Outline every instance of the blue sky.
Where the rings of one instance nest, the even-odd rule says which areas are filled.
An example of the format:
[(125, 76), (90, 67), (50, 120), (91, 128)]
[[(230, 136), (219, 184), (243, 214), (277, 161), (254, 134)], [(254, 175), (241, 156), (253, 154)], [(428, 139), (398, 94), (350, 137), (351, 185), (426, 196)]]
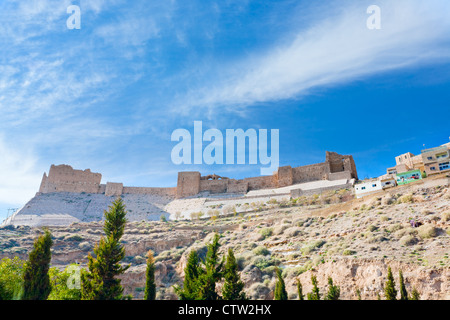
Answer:
[[(378, 176), (394, 164), (394, 156), (406, 152), (420, 153), (423, 146), (430, 147), (449, 142), (450, 58), (450, 2), (446, 0), (352, 1), (252, 1), (241, 0), (206, 1), (42, 0), (3, 0), (0, 4), (0, 219), (5, 216), (7, 208), (21, 206), (37, 192), (42, 175), (53, 164), (69, 164), (78, 169), (89, 169), (103, 174), (103, 181), (121, 182), (130, 186), (175, 186), (178, 170), (195, 170), (237, 178), (259, 175), (260, 165), (218, 165), (173, 165), (169, 154), (176, 143), (170, 141), (171, 132), (179, 128), (193, 129), (194, 120), (201, 120), (205, 129), (280, 129), (280, 165), (298, 166), (324, 161), (325, 150), (354, 155), (360, 178)], [(381, 30), (370, 30), (366, 27), (367, 7), (373, 3), (381, 8)], [(68, 30), (66, 9), (71, 3), (81, 7), (81, 30)]]

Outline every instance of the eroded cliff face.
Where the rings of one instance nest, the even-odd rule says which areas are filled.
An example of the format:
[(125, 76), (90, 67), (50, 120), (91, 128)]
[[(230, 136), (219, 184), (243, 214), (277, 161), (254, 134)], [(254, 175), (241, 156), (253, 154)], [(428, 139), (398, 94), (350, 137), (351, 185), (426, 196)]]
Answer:
[[(421, 299), (427, 300), (430, 299), (435, 300), (450, 299), (450, 268), (432, 269), (415, 265), (386, 260), (367, 260), (361, 259), (355, 260), (350, 258), (341, 260), (336, 262), (328, 262), (302, 274), (298, 278), (301, 282), (303, 286), (304, 292), (310, 292), (312, 288), (311, 281), (311, 275), (316, 275), (318, 281), (320, 286), (325, 289), (328, 277), (331, 276), (334, 283), (341, 287), (341, 299), (357, 299), (356, 290), (360, 290), (362, 299), (377, 299), (377, 292), (383, 297), (383, 287), (386, 282), (387, 278), (388, 267), (391, 267), (396, 284), (398, 289), (399, 283), (398, 273), (401, 269), (409, 294), (414, 286), (421, 294)], [(287, 285), (291, 292), (295, 290), (295, 282), (293, 278)]]
[[(272, 299), (275, 285), (275, 266), (282, 268), (290, 299), (297, 299), (296, 278), (302, 282), (304, 295), (311, 291), (311, 275), (316, 274), (322, 294), (326, 293), (328, 277), (332, 277), (335, 284), (341, 287), (341, 299), (356, 299), (356, 289), (360, 290), (362, 299), (376, 299), (379, 293), (383, 299), (383, 286), (386, 281), (387, 268), (391, 266), (398, 289), (398, 271), (402, 270), (408, 291), (415, 287), (423, 299), (450, 299), (450, 251), (450, 192), (448, 186), (419, 187), (404, 187), (379, 195), (342, 202), (342, 195), (338, 192), (290, 200), (250, 203), (246, 214), (191, 221), (136, 221), (128, 222), (122, 239), (126, 253), (123, 263), (132, 265), (121, 278), (126, 294), (132, 294), (135, 299), (142, 299), (145, 282), (146, 256), (148, 250), (154, 250), (156, 262), (157, 299), (177, 299), (172, 286), (182, 284), (187, 257), (191, 250), (197, 250), (202, 257), (206, 254), (206, 246), (216, 231), (220, 234), (220, 257), (231, 247), (235, 254), (248, 297), (252, 299)], [(54, 242), (52, 250), (52, 265), (61, 268), (75, 262), (86, 268), (87, 256), (103, 234), (103, 222), (74, 223), (67, 227), (50, 227)], [(0, 258), (17, 256), (26, 260), (36, 237), (43, 232), (41, 228), (19, 227), (0, 228)], [(422, 223), (420, 227), (412, 227), (410, 219)]]

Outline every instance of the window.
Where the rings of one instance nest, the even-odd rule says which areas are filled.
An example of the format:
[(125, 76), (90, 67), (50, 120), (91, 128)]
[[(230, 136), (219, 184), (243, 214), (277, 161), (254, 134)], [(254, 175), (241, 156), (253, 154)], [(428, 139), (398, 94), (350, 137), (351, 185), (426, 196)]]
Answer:
[(447, 157), (449, 155), (447, 153), (444, 153), (436, 155), (436, 159), (439, 159)]
[(428, 160), (433, 160), (433, 157), (427, 157)]
[(363, 190), (364, 190), (367, 188), (365, 187), (360, 188)]
[(450, 168), (450, 163), (448, 162), (444, 163), (439, 164), (439, 170), (441, 171), (446, 170)]
[(437, 169), (434, 167), (435, 166), (431, 167), (430, 168), (431, 171), (435, 171)]
[(374, 188), (377, 187), (377, 184), (372, 184), (373, 189)]

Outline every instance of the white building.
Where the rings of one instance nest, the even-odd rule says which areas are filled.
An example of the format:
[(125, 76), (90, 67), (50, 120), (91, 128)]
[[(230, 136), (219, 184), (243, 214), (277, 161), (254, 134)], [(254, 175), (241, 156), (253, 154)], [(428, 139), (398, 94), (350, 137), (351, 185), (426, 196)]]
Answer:
[(383, 189), (382, 184), (380, 180), (373, 180), (369, 181), (366, 181), (359, 183), (354, 186), (356, 198), (360, 198), (367, 195), (382, 191)]
[(387, 174), (387, 175), (382, 176), (377, 179), (373, 179), (368, 181), (364, 181), (355, 185), (354, 188), (356, 197), (359, 198), (371, 194), (376, 193), (388, 188), (397, 186), (395, 178), (391, 175)]

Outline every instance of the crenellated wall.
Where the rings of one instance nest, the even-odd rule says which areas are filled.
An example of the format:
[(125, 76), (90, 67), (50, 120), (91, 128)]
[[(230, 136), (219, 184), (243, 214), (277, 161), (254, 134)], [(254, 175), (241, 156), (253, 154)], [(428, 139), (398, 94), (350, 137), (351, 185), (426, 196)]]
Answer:
[(98, 193), (102, 175), (99, 173), (92, 173), (90, 169), (82, 170), (74, 170), (70, 165), (58, 165), (60, 166), (51, 165), (48, 177), (45, 173), (44, 173), (39, 192), (44, 193), (58, 192), (89, 193)]
[(64, 192), (81, 193), (97, 193), (109, 196), (119, 196), (123, 194), (143, 194), (181, 198), (195, 196), (201, 192), (220, 193), (245, 193), (252, 190), (286, 187), (295, 184), (321, 180), (331, 180), (358, 179), (355, 164), (352, 156), (341, 155), (337, 153), (326, 151), (326, 162), (293, 168), (289, 166), (280, 167), (272, 176), (266, 176), (252, 177), (239, 180), (231, 179), (214, 175), (203, 176), (198, 172), (178, 172), (177, 187), (167, 188), (127, 187), (120, 183), (112, 183), (100, 184), (102, 176), (100, 173), (94, 173), (89, 170), (76, 170), (67, 165), (51, 166), (48, 177), (44, 172), (39, 192), (44, 193)]

